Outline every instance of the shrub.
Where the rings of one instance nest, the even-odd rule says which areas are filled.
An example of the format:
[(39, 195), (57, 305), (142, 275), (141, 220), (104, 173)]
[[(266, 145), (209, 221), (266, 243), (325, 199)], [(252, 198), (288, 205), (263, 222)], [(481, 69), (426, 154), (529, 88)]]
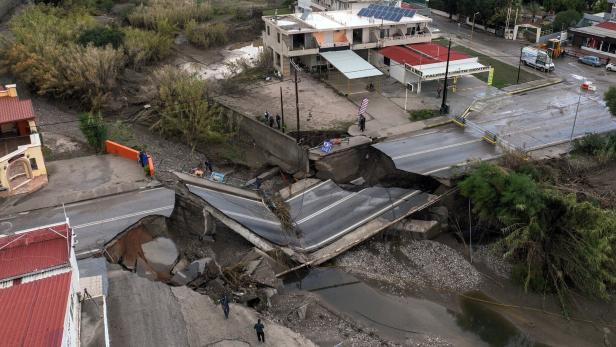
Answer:
[(132, 65), (136, 67), (158, 61), (168, 56), (171, 50), (172, 44), (173, 42), (170, 36), (157, 32), (148, 31), (132, 28), (127, 28), (123, 30), (125, 35), (124, 44), (125, 51)]
[(604, 95), (604, 99), (608, 108), (610, 112), (613, 116), (616, 116), (616, 87), (611, 85)]
[(553, 22), (552, 27), (555, 32), (557, 31), (566, 30), (570, 27), (574, 26), (582, 17), (582, 14), (574, 9), (570, 9), (565, 11), (559, 12), (557, 13)]
[(437, 110), (429, 109), (422, 109), (418, 110), (414, 110), (409, 112), (409, 119), (413, 121), (416, 121), (428, 119), (436, 116), (440, 114), (438, 112)]
[(83, 32), (78, 38), (77, 42), (86, 47), (88, 44), (92, 44), (97, 47), (104, 47), (111, 44), (113, 48), (117, 48), (123, 44), (124, 38), (124, 33), (116, 28), (102, 27), (94, 27)]
[(97, 153), (104, 151), (104, 145), (107, 138), (107, 127), (100, 113), (92, 114), (94, 113), (86, 113), (80, 116), (80, 129), (86, 138), (87, 142), (95, 149)]
[(202, 22), (211, 18), (212, 13), (211, 9), (208, 5), (195, 2), (191, 2), (168, 0), (153, 0), (147, 6), (141, 5), (135, 8), (132, 13), (128, 15), (127, 19), (131, 25), (152, 30), (168, 29), (169, 26), (183, 28), (186, 23), (191, 20)]
[(41, 5), (29, 7), (11, 21), (10, 27), (15, 36), (15, 41), (9, 44), (7, 50), (3, 51), (3, 62), (10, 72), (34, 87), (39, 94), (48, 94), (60, 97), (76, 97), (95, 108), (99, 107), (109, 92), (115, 85), (117, 75), (124, 66), (124, 54), (110, 46), (103, 48), (91, 46), (84, 47), (75, 43), (80, 31), (92, 28), (93, 18), (78, 11), (63, 12), (59, 9)]
[(222, 45), (228, 42), (228, 26), (223, 23), (207, 24), (209, 25), (198, 24), (195, 20), (191, 20), (186, 23), (185, 30), (188, 39), (191, 43), (204, 48), (208, 48)]
[(166, 136), (176, 136), (182, 139), (194, 149), (198, 144), (203, 143), (219, 142), (226, 139), (228, 135), (234, 131), (233, 125), (228, 123), (222, 109), (209, 103), (207, 99), (207, 83), (193, 75), (172, 66), (165, 66), (156, 71), (153, 75), (151, 82), (152, 89), (144, 91), (144, 95), (152, 100), (150, 109), (139, 116), (140, 120), (152, 123), (151, 128)]

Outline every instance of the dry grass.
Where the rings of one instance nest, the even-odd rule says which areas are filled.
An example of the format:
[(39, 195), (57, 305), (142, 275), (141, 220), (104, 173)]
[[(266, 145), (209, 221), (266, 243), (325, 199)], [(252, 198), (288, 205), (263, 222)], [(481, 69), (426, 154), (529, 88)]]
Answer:
[(192, 19), (185, 24), (185, 32), (188, 39), (191, 43), (203, 48), (209, 48), (223, 45), (229, 41), (228, 35), (229, 29), (227, 25), (223, 23), (207, 24), (199, 24), (196, 20)]
[(210, 6), (206, 4), (200, 4), (193, 1), (157, 0), (151, 0), (147, 6), (141, 5), (135, 8), (127, 17), (130, 24), (134, 26), (152, 30), (163, 31), (168, 31), (170, 27), (179, 28), (183, 28), (190, 20), (194, 20), (198, 22), (203, 22), (211, 19), (213, 12)]
[(123, 30), (125, 34), (124, 41), (124, 49), (132, 65), (136, 67), (158, 61), (166, 57), (170, 54), (173, 42), (171, 36), (156, 32), (142, 30), (134, 28), (127, 28)]

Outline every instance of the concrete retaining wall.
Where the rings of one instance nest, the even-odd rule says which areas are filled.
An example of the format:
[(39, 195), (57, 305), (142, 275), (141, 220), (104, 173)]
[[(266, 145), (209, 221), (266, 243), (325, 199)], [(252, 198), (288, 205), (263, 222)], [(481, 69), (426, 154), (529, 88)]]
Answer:
[(18, 4), (26, 2), (23, 0), (4, 0), (0, 1), (0, 19), (1, 19), (9, 13), (14, 8), (18, 5)]
[(308, 166), (308, 156), (307, 149), (302, 147), (297, 144), (295, 139), (254, 119), (253, 116), (244, 113), (226, 105), (220, 104), (229, 111), (227, 115), (233, 118), (234, 122), (238, 124), (239, 130), (241, 136), (249, 136), (257, 146), (267, 153), (267, 160), (269, 164), (279, 166), (283, 171), (294, 174), (299, 172), (306, 171)]

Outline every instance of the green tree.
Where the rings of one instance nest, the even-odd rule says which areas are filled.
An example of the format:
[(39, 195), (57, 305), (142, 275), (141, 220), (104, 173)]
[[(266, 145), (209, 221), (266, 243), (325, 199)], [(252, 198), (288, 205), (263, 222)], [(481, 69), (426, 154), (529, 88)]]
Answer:
[(613, 116), (616, 116), (616, 87), (612, 86), (608, 89), (604, 95), (604, 99), (608, 108)]
[(102, 27), (98, 26), (84, 31), (79, 37), (77, 41), (80, 45), (87, 46), (88, 44), (92, 44), (96, 47), (104, 47), (108, 45), (112, 45), (115, 50), (123, 44), (124, 37), (124, 33), (116, 28)]
[(104, 145), (108, 135), (108, 129), (106, 124), (100, 113), (86, 113), (81, 115), (80, 120), (80, 129), (86, 138), (87, 142), (99, 153), (104, 151)]
[(574, 26), (582, 17), (581, 13), (575, 10), (565, 10), (567, 11), (558, 12), (553, 23), (552, 22), (552, 27), (554, 31), (559, 31), (566, 30), (570, 27)]

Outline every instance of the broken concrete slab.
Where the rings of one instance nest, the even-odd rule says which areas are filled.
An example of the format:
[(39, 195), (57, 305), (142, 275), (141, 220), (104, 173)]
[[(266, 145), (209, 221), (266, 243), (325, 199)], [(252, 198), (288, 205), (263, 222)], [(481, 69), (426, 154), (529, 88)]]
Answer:
[(294, 183), (289, 186), (284, 188), (279, 191), (280, 197), (285, 200), (310, 188), (322, 182), (320, 179), (312, 178), (306, 178), (298, 181)]
[(140, 245), (145, 259), (154, 270), (158, 272), (170, 272), (178, 259), (179, 252), (175, 244), (171, 239), (164, 237), (158, 237), (150, 241)]
[(400, 233), (401, 238), (408, 238), (414, 240), (423, 240), (432, 239), (440, 235), (441, 231), (441, 225), (438, 221), (430, 220), (431, 221), (411, 219), (409, 220), (403, 220), (390, 228)]
[(285, 266), (275, 261), (272, 257), (256, 248), (253, 249), (253, 250), (245, 255), (240, 262), (242, 262), (246, 264), (244, 272), (250, 276), (252, 280), (262, 285), (274, 288), (280, 288), (283, 284), (280, 279), (276, 278), (276, 274), (287, 269)]

